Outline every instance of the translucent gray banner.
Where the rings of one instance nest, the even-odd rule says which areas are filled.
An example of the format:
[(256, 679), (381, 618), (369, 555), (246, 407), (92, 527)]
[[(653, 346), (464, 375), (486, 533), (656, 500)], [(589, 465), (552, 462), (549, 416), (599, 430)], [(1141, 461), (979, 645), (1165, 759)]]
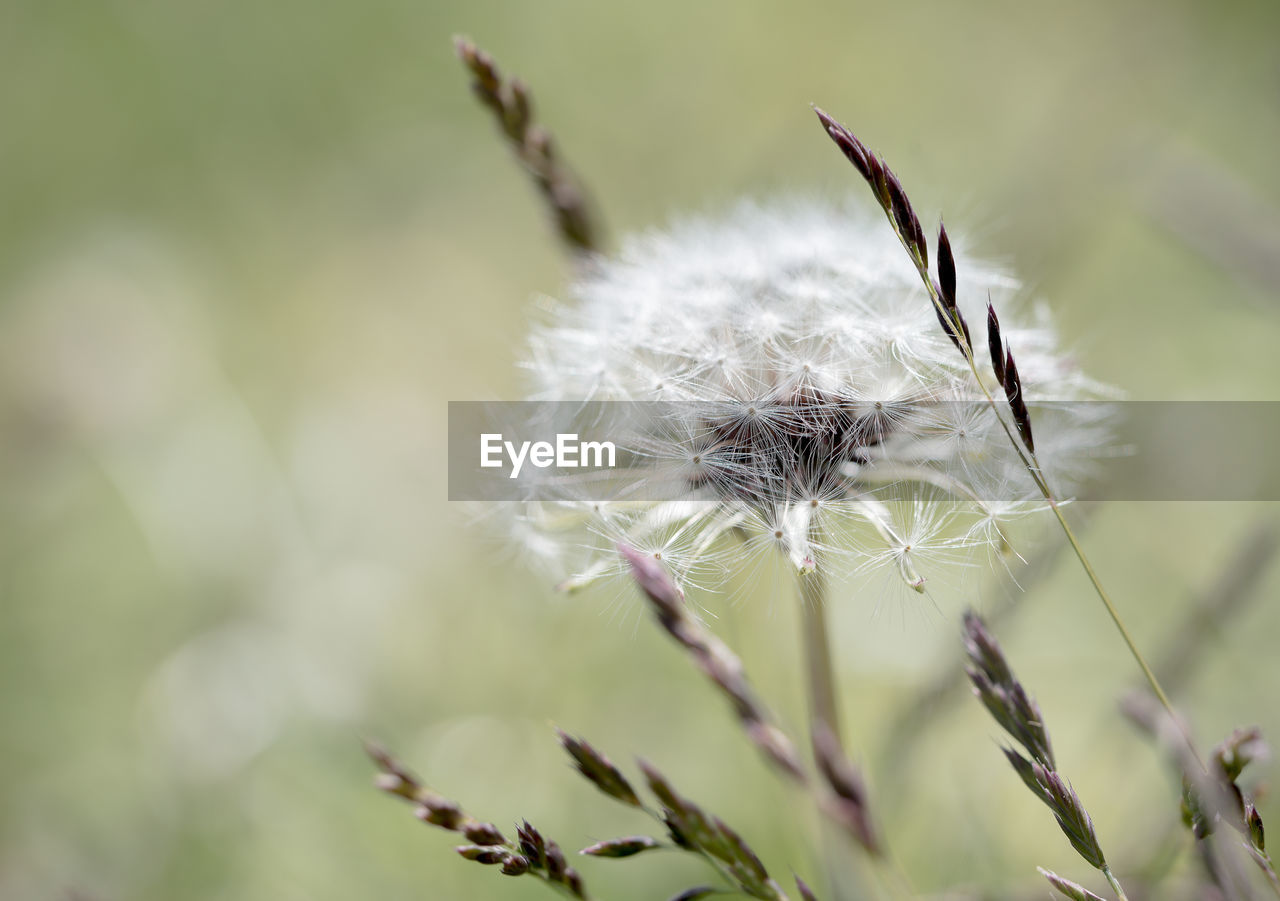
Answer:
[(1003, 402), (862, 401), (837, 404), (796, 396), (783, 403), (691, 402), (449, 402), (449, 499), (475, 501), (610, 501), (737, 500), (754, 503), (814, 497), (875, 497), (883, 500), (954, 499), (993, 503), (1032, 500), (1040, 494), (1026, 467), (1038, 467), (1057, 495), (1087, 501), (1280, 501), (1280, 402), (1054, 402), (1031, 404), (1034, 455), (1018, 442)]

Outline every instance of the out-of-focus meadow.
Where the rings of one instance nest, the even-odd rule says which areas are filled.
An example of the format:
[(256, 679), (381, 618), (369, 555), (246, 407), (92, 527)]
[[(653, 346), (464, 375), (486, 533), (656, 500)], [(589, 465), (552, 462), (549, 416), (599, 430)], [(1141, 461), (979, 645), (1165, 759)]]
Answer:
[[(633, 4), (568, 2), (169, 3), (6, 3), (0, 25), (0, 898), (176, 899), (536, 898), (541, 889), (456, 859), (451, 841), (374, 791), (358, 739), (379, 736), (436, 786), (502, 827), (525, 815), (570, 847), (646, 828), (593, 792), (564, 765), (549, 723), (585, 734), (622, 762), (639, 752), (742, 831), (776, 870), (818, 874), (803, 834), (813, 816), (748, 749), (722, 703), (648, 621), (625, 583), (563, 598), (487, 542), (445, 498), (446, 401), (520, 396), (518, 361), (531, 296), (558, 291), (567, 269), (532, 190), (468, 92), (449, 37), (466, 32), (532, 85), (540, 115), (594, 191), (614, 236), (749, 195), (866, 190), (816, 126), (808, 104), (820, 102), (886, 155), (933, 224), (940, 209), (977, 251), (1007, 259), (1050, 304), (1088, 370), (1140, 399), (1276, 399), (1280, 392), (1280, 7), (1267, 2), (749, 4), (724, 0)], [(972, 571), (939, 581), (929, 598), (842, 588), (837, 618), (848, 727), (896, 853), (922, 890), (960, 883), (1041, 891), (1035, 864), (1085, 876), (1047, 813), (1028, 796), (997, 750), (995, 725), (961, 692), (910, 739), (890, 738), (896, 713), (955, 658), (961, 606), (997, 609), (1009, 592), (995, 573)], [(1062, 768), (1087, 802), (1120, 873), (1141, 861), (1177, 816), (1176, 782), (1115, 710), (1137, 673), (1076, 565), (1061, 557), (999, 632), (1048, 715)], [(1140, 639), (1155, 655), (1273, 504), (1113, 504), (1093, 509), (1085, 539)], [(1206, 746), (1237, 724), (1256, 723), (1280, 738), (1280, 566), (1267, 567), (1242, 610), (1200, 638), (1204, 656), (1179, 696)], [(797, 732), (803, 725), (791, 588), (782, 577), (733, 586), (736, 603), (702, 597), (765, 696)], [(586, 880), (610, 899), (664, 898), (704, 875), (667, 857), (583, 865)], [(1204, 469), (1232, 466), (1231, 436), (1219, 436)]]

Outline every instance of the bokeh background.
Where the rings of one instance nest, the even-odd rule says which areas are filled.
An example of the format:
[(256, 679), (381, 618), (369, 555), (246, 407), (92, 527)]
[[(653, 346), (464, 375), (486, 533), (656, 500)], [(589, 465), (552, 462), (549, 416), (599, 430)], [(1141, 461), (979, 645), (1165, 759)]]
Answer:
[[(359, 738), (380, 737), (439, 788), (503, 827), (526, 815), (569, 847), (646, 828), (578, 781), (559, 756), (550, 723), (586, 734), (622, 762), (640, 752), (744, 833), (778, 872), (817, 875), (806, 835), (813, 816), (746, 748), (722, 703), (648, 623), (626, 584), (562, 598), (485, 539), (445, 497), (446, 401), (519, 397), (518, 358), (532, 295), (558, 292), (568, 268), (531, 189), (467, 90), (449, 38), (467, 32), (534, 87), (539, 113), (594, 191), (614, 236), (751, 195), (864, 191), (813, 121), (807, 104), (818, 101), (887, 155), (932, 223), (940, 209), (977, 251), (1008, 261), (1046, 299), (1088, 370), (1141, 399), (1277, 399), (1280, 394), (1280, 8), (1274, 2), (817, 3), (368, 0), (362, 3), (19, 2), (0, 5), (0, 897), (111, 899), (536, 898), (541, 889), (455, 859), (451, 841), (373, 790)], [(962, 691), (902, 727), (920, 689), (955, 672), (958, 613), (968, 601), (995, 612), (1016, 595), (997, 572), (941, 578), (928, 598), (844, 588), (837, 618), (849, 729), (897, 853), (922, 890), (961, 883), (1045, 897), (1035, 864), (1086, 877), (1046, 812), (1027, 795), (998, 754), (995, 727)], [(1136, 672), (1074, 564), (1052, 556), (999, 629), (1016, 664), (1045, 707), (1064, 769), (1089, 805), (1120, 872), (1140, 864), (1176, 820), (1176, 783), (1114, 707)], [(1087, 511), (1087, 543), (1144, 645), (1158, 658), (1193, 606), (1242, 565), (1230, 562), (1278, 512), (1272, 504), (1113, 504)], [(1280, 569), (1262, 557), (1239, 609), (1202, 630), (1180, 696), (1205, 745), (1247, 722), (1280, 736)], [(802, 725), (792, 598), (785, 579), (763, 579), (702, 600), (791, 729)], [(610, 899), (662, 898), (706, 876), (670, 856), (584, 866), (588, 882)], [(1232, 465), (1231, 435), (1204, 456), (1204, 471)]]

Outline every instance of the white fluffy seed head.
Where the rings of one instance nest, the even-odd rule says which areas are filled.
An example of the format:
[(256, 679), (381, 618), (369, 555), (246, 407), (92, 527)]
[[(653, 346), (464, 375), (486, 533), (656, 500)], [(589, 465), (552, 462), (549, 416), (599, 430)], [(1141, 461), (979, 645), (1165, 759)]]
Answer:
[[(743, 203), (717, 219), (695, 219), (629, 239), (615, 258), (595, 260), (531, 335), (527, 365), (534, 399), (552, 401), (670, 401), (660, 422), (627, 425), (617, 441), (667, 494), (644, 503), (538, 502), (520, 507), (519, 526), (538, 536), (555, 535), (570, 588), (621, 570), (614, 548), (619, 540), (659, 557), (682, 581), (716, 573), (749, 552), (777, 550), (802, 572), (845, 558), (856, 568), (889, 568), (916, 590), (925, 583), (924, 566), (940, 554), (971, 546), (1002, 547), (1004, 519), (1035, 506), (1038, 495), (990, 406), (985, 405), (969, 365), (941, 329), (918, 275), (878, 211), (795, 199), (770, 205)], [(1063, 356), (1043, 310), (1020, 316), (1017, 281), (1001, 269), (958, 254), (959, 306), (970, 322), (983, 323), (988, 298), (997, 308), (1029, 402), (1093, 400), (1105, 392)], [(1071, 477), (1105, 440), (1106, 424), (1092, 419), (1085, 404), (1033, 412), (1041, 463)], [(997, 383), (981, 353), (979, 372), (990, 387)]]

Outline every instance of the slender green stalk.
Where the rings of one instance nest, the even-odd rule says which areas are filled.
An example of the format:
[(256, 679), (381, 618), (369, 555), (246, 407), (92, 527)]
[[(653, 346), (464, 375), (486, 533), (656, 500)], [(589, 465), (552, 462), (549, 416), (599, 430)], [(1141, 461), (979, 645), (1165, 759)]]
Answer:
[[(936, 248), (936, 282), (930, 273), (928, 245), (920, 222), (897, 175), (846, 128), (824, 112), (814, 108), (826, 132), (871, 188), (894, 232), (919, 274), (944, 332), (964, 358), (977, 386), (1037, 489), (1051, 509), (1082, 568), (1154, 695), (1175, 725), (1188, 750), (1187, 760), (1195, 760), (1196, 767), (1186, 766), (1188, 777), (1205, 782), (1223, 814), (1239, 802), (1219, 789), (1196, 748), (1189, 730), (1178, 716), (1158, 677), (1141, 652), (1061, 509), (1060, 504), (1045, 475), (1034, 447), (1030, 414), (1025, 401), (1013, 351), (1002, 338), (997, 312), (988, 304), (987, 341), (995, 383), (1002, 388), (1007, 405), (998, 405), (981, 372), (968, 327), (957, 301), (955, 262), (944, 226), (940, 226)], [(1100, 867), (1121, 901), (1127, 901), (1123, 891), (1099, 854), (1094, 865)], [(1266, 857), (1256, 858), (1268, 874), (1273, 891), (1280, 898), (1280, 880), (1275, 879)]]
[(977, 385), (1040, 493), (1054, 512), (1092, 584), (1157, 698), (1177, 725), (1197, 762), (1204, 767), (1191, 739), (1155, 675), (1138, 648), (1061, 511), (1036, 456), (1031, 438), (1030, 418), (1021, 394), (1021, 385), (1011, 351), (1000, 342), (998, 320), (989, 307), (988, 336), (997, 383), (1003, 379), (1008, 408), (1017, 428), (1017, 435), (1004, 416), (981, 375), (968, 327), (955, 299), (956, 269), (944, 227), (940, 227), (937, 248), (937, 281), (930, 275), (927, 244), (920, 222), (897, 176), (847, 129), (824, 112), (814, 108), (826, 132), (870, 186), (893, 231), (917, 270), (944, 330), (964, 358)]
[(823, 727), (833, 736), (840, 751), (844, 749), (841, 731), (837, 688), (832, 661), (826, 614), (826, 579), (821, 567), (799, 576), (803, 642), (811, 725), (816, 728)]
[(1181, 721), (1176, 714), (1171, 702), (1164, 691), (1157, 677), (1141, 653), (1087, 556), (1053, 496), (1046, 491), (1045, 497), (1095, 591), (1142, 671), (1150, 688), (1177, 726), (1183, 737), (1191, 754), (1201, 769), (1207, 771), (1206, 767)]
[(1205, 766), (1190, 736), (1155, 674), (1136, 644), (1085, 552), (1060, 509), (1058, 501), (1046, 479), (1034, 451), (1025, 445), (999, 411), (999, 407), (981, 375), (973, 347), (956, 318), (948, 308), (929, 272), (927, 262), (919, 246), (905, 235), (893, 216), (889, 215), (890, 224), (914, 264), (939, 315), (956, 322), (955, 342), (970, 369), (974, 379), (1037, 488), (1052, 510), (1066, 537), (1098, 596), (1118, 630), (1151, 689), (1181, 733), (1193, 757), (1204, 771)]
[[(802, 640), (811, 736), (824, 727), (834, 741), (839, 752), (844, 754), (838, 705), (838, 694), (832, 661), (826, 613), (826, 578), (821, 568), (798, 575), (800, 597)], [(837, 899), (841, 897), (842, 867), (840, 862), (843, 855), (829, 831), (822, 829), (820, 835), (823, 862), (830, 890)]]
[(1102, 872), (1107, 881), (1117, 896), (1118, 901), (1129, 901), (1121, 885), (1112, 872), (1109, 866), (1103, 868)]

